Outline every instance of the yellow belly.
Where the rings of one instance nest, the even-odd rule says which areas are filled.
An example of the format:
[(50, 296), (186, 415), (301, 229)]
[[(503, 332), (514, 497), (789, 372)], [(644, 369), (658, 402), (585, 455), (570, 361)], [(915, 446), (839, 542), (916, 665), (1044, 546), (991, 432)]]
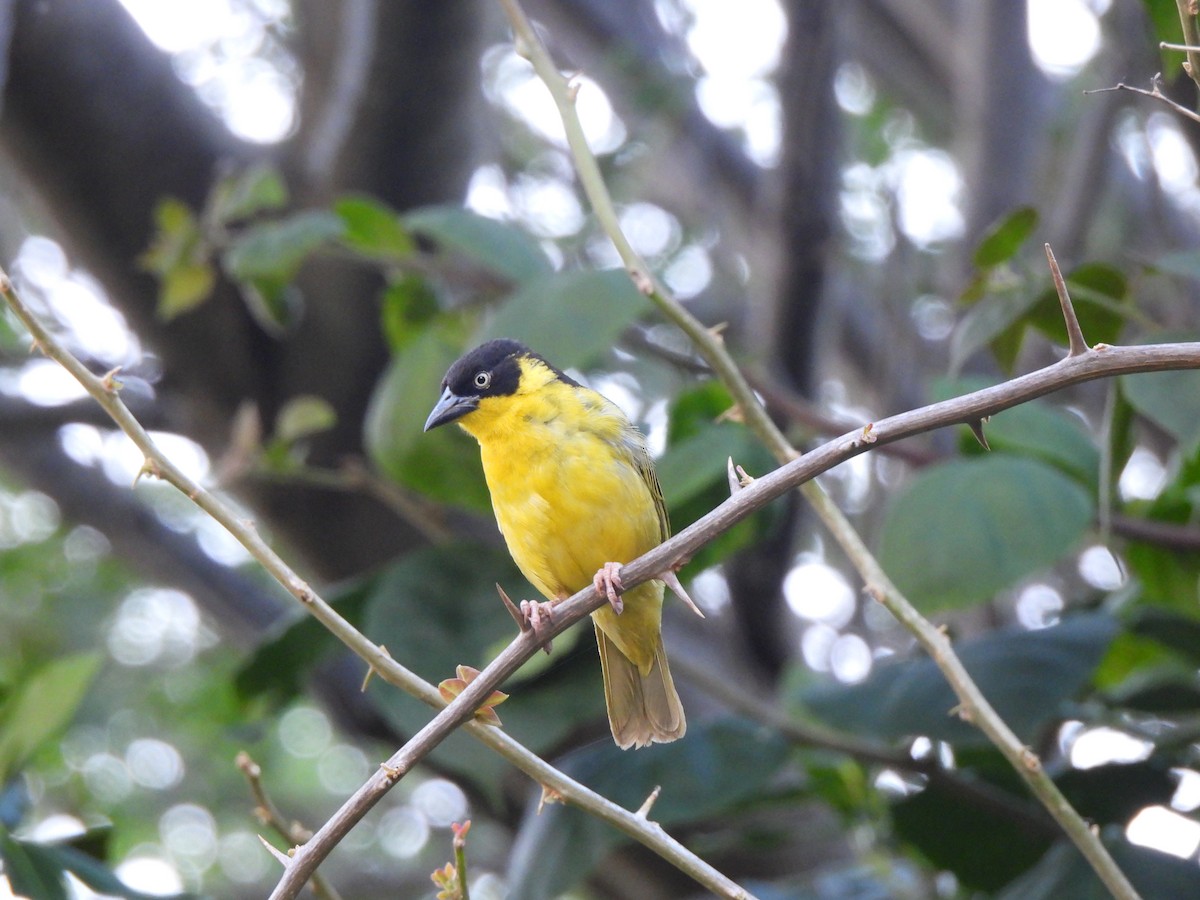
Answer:
[[(499, 526), (513, 558), (526, 578), (549, 600), (562, 599), (591, 584), (597, 571), (607, 562), (626, 563), (659, 544), (662, 532), (655, 501), (648, 485), (629, 460), (592, 434), (556, 435), (552, 427), (542, 427), (506, 439), (481, 443), (483, 465)], [(608, 606), (594, 614), (598, 625), (640, 669), (649, 669), (659, 637), (663, 585), (655, 580), (625, 594), (625, 612), (618, 618)]]

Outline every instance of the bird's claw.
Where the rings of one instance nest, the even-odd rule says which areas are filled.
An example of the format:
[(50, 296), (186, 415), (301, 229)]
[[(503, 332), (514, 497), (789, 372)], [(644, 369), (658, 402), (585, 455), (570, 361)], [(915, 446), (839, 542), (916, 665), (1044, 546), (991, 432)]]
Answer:
[[(520, 613), (527, 626), (526, 630), (531, 630), (536, 637), (540, 638), (543, 630), (549, 628), (553, 619), (553, 604), (547, 601), (542, 602), (522, 600), (520, 604)], [(547, 638), (541, 645), (544, 651), (549, 655), (552, 646), (551, 639)]]
[(601, 597), (605, 597), (616, 615), (620, 615), (623, 610), (623, 601), (618, 591), (624, 589), (619, 575), (621, 564), (614, 562), (606, 562), (602, 568), (595, 574), (593, 583), (596, 591)]
[[(519, 607), (511, 600), (501, 586), (497, 584), (497, 589), (504, 605), (516, 622), (522, 633), (532, 631), (536, 637), (541, 637), (541, 631), (552, 623), (553, 615), (551, 602), (534, 602), (526, 600), (522, 600)], [(550, 639), (546, 639), (542, 644), (542, 649), (549, 655), (552, 645)]]

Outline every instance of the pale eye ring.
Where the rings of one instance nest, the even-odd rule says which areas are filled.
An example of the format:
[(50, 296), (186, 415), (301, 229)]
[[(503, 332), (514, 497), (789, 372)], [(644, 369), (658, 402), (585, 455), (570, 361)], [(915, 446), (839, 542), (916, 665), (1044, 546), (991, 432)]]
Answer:
[(474, 385), (477, 389), (484, 390), (490, 386), (492, 379), (491, 373), (487, 371), (480, 371), (474, 376), (473, 381)]

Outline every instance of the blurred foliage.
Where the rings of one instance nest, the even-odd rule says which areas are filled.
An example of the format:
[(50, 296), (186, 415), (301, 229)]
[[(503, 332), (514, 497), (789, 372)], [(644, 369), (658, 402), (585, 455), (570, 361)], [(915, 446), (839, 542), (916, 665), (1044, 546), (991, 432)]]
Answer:
[[(1155, 539), (1154, 528), (1193, 539), (1200, 524), (1200, 373), (1125, 376), (1097, 397), (1045, 398), (999, 414), (984, 425), (989, 452), (965, 429), (910, 473), (889, 461), (872, 470), (871, 501), (885, 512), (871, 536), (886, 570), (922, 611), (969, 630), (1021, 618), (1021, 590), (1044, 586), (1062, 601), (1031, 628), (1010, 624), (955, 642), (964, 664), (1009, 725), (1042, 756), (1063, 792), (1096, 824), (1146, 898), (1200, 896), (1200, 867), (1134, 844), (1124, 829), (1144, 806), (1172, 807), (1180, 777), (1197, 778), (1194, 740), (1200, 715), (1200, 555), (1192, 544)], [(219, 644), (201, 616), (188, 641), (135, 661), (112, 650), (136, 584), (113, 560), (102, 536), (54, 525), (16, 538), (0, 530), (0, 860), (13, 887), (37, 897), (58, 898), (66, 871), (105, 893), (134, 897), (105, 866), (157, 845), (193, 889), (215, 896), (258, 895), (275, 870), (223, 849), (242, 869), (172, 839), (167, 812), (208, 804), (212, 835), (254, 838), (253, 800), (231, 763), (239, 749), (256, 756), (281, 806), (315, 827), (390, 750), (390, 744), (346, 743), (306, 697), (341, 666), (364, 673), (312, 619), (296, 618), (249, 654)], [(662, 438), (657, 467), (676, 532), (726, 499), (728, 459), (759, 476), (774, 464), (739, 421), (724, 387), (660, 350), (679, 341), (620, 270), (591, 271), (580, 235), (552, 247), (517, 225), (448, 205), (397, 212), (370, 196), (348, 193), (320, 208), (296, 209), (279, 171), (259, 165), (222, 175), (198, 209), (163, 197), (142, 266), (159, 280), (159, 316), (203, 315), (216, 290), (233, 287), (267, 334), (284, 341), (305, 309), (295, 279), (312, 259), (334, 255), (378, 275), (378, 321), (391, 355), (372, 392), (362, 431), (373, 474), (401, 487), (444, 521), (490, 522), (490, 503), (474, 443), (457, 429), (420, 430), (447, 366), (467, 348), (496, 335), (522, 338), (586, 382), (627, 395), (631, 416)], [(592, 634), (586, 626), (563, 636), (510, 680), (500, 716), (507, 732), (605, 796), (634, 810), (661, 785), (653, 816), (708, 858), (755, 862), (826, 837), (840, 848), (808, 874), (745, 879), (760, 898), (882, 897), (938, 889), (946, 896), (1100, 897), (1098, 882), (1069, 845), (923, 773), (795, 743), (769, 726), (722, 714), (681, 676), (694, 715), (685, 741), (624, 754), (608, 742)], [(510, 892), (526, 900), (572, 895), (628, 839), (575, 809), (540, 801), (500, 758), (458, 733), (396, 791), (329, 865), (331, 878), (392, 864), (430, 892), (427, 873), (445, 859), (417, 825), (396, 840), (389, 822), (429, 823), (411, 810), (422, 779), (452, 778), (473, 814), (472, 865), (505, 874)], [(498, 583), (517, 599), (535, 596), (489, 529), (422, 547), (329, 592), (339, 612), (421, 677), (438, 684), (464, 665), (482, 667), (512, 636), (514, 625), (495, 596)], [(1014, 773), (966, 720), (938, 668), (856, 606), (852, 628), (871, 639), (869, 672), (855, 684), (813, 671), (798, 652), (777, 698), (792, 720), (856, 737), (880, 755), (931, 743), (931, 761), (1030, 817), (1041, 815)], [(1001, 218), (975, 246), (945, 356), (951, 378), (928, 389), (931, 400), (959, 395), (1014, 372), (1066, 340), (1061, 311), (1038, 241), (1044, 210), (1024, 205)], [(1094, 259), (1065, 274), (1085, 336), (1093, 343), (1195, 339), (1194, 334), (1157, 330), (1134, 296), (1147, 279), (1200, 279), (1200, 256), (1188, 251), (1145, 261)], [(265, 438), (250, 431), (241, 450), (273, 475), (305, 477), (307, 442), (340, 423), (332, 407), (308, 393), (285, 402)], [(390, 741), (420, 729), (431, 710), (374, 678), (355, 711)], [(715, 572), (736, 552), (774, 535), (785, 517), (779, 502), (741, 523), (698, 552), (684, 575)], [(1142, 758), (1081, 769), (1072, 760), (1070, 738), (1105, 726), (1143, 742)], [(153, 735), (180, 756), (179, 776), (153, 783), (130, 762), (133, 743)], [(890, 152), (888, 100), (854, 122), (865, 159), (878, 163)], [(1161, 463), (1162, 480), (1149, 497), (1121, 491), (1119, 480), (1137, 447)], [(1079, 574), (1088, 544), (1107, 545), (1127, 578), (1119, 588)], [(79, 835), (66, 841), (39, 836), (31, 826), (69, 809)], [(1146, 3), (1165, 34), (1175, 4)], [(15, 516), (20, 496), (0, 496), (0, 526)], [(1143, 527), (1120, 533), (1114, 516)], [(1195, 807), (1174, 806), (1195, 823)]]

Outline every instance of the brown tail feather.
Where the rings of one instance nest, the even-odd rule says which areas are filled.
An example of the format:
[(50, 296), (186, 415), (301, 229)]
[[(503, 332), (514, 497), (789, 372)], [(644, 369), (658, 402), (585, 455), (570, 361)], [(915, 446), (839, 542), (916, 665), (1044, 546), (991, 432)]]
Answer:
[(653, 662), (647, 674), (643, 676), (638, 669), (597, 626), (595, 630), (602, 667), (606, 703), (612, 733), (615, 741), (623, 749), (642, 747), (654, 742), (666, 743), (684, 737), (686, 726), (684, 712), (672, 680), (661, 636), (658, 640)]

